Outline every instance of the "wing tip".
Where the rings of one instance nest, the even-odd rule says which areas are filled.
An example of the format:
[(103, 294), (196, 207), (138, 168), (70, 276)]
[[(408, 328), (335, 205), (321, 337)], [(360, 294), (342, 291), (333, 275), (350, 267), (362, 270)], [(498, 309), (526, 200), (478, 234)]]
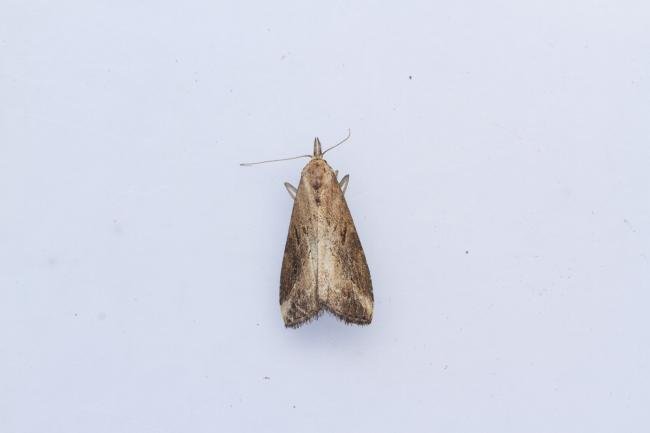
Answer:
[(292, 317), (283, 315), (283, 321), (286, 328), (296, 329), (317, 319), (322, 315), (322, 309), (312, 314), (299, 317)]
[(371, 311), (369, 315), (356, 315), (358, 316), (340, 313), (324, 305), (316, 312), (310, 315), (306, 315), (298, 317), (282, 315), (283, 321), (286, 328), (295, 329), (299, 328), (316, 320), (326, 311), (339, 320), (348, 325), (368, 326), (372, 323), (373, 315)]
[(325, 306), (324, 309), (331, 313), (334, 316), (341, 321), (342, 321), (347, 325), (353, 325), (366, 326), (371, 324), (373, 318), (373, 314), (372, 309), (368, 314), (358, 315), (354, 315), (346, 314), (338, 312), (327, 306)]
[(328, 302), (324, 302), (319, 305), (317, 309), (309, 310), (296, 308), (296, 305), (291, 303), (282, 304), (281, 312), (283, 321), (286, 328), (296, 329), (317, 319), (326, 311), (347, 325), (353, 325), (366, 326), (371, 324), (373, 317), (373, 303), (371, 300), (369, 304), (358, 302), (348, 306), (355, 306), (352, 311), (341, 308), (336, 308)]

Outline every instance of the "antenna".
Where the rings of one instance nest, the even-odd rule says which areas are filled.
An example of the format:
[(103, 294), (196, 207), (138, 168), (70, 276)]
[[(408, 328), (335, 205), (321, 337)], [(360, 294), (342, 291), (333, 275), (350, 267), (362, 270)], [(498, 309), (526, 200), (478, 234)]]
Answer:
[(267, 163), (284, 161), (297, 159), (306, 157), (307, 158), (317, 157), (318, 152), (320, 156), (340, 145), (349, 139), (352, 133), (349, 128), (347, 136), (336, 144), (330, 147), (321, 153), (320, 152), (320, 141), (316, 137), (314, 144), (314, 155), (302, 155), (293, 157), (278, 159), (247, 163), (240, 163), (240, 166), (250, 166)]
[(348, 129), (348, 133), (346, 137), (342, 140), (340, 141), (336, 144), (332, 146), (327, 149), (322, 153), (323, 155), (329, 151), (340, 145), (349, 139), (351, 135), (351, 131), (352, 130)]
[(262, 161), (249, 163), (240, 163), (240, 166), (249, 166), (266, 163), (284, 161), (296, 159), (306, 157), (311, 159), (311, 155), (301, 155), (299, 156), (298, 156), (287, 158), (278, 159)]

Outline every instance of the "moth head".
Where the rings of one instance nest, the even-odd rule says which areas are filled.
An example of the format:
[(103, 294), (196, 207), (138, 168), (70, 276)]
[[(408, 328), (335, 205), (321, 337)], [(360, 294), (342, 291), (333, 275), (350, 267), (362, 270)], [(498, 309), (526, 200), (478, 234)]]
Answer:
[(348, 134), (344, 139), (340, 141), (336, 144), (330, 147), (323, 152), (322, 150), (320, 141), (318, 137), (317, 136), (314, 140), (314, 147), (312, 159), (322, 159), (323, 155), (346, 141), (350, 138), (350, 131), (348, 128)]
[(323, 154), (320, 141), (318, 137), (317, 136), (314, 140), (313, 154), (312, 158), (315, 159), (322, 159)]

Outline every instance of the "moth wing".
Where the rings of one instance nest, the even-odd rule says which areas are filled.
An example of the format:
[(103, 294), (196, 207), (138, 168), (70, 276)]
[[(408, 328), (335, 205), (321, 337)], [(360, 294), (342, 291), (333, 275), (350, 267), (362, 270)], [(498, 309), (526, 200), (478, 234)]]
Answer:
[(335, 176), (332, 176), (323, 192), (322, 216), (319, 220), (319, 242), (318, 269), (319, 279), (318, 283), (320, 296), (326, 308), (346, 323), (369, 324), (372, 320), (374, 300), (370, 275), (365, 255), (350, 212), (339, 184)]
[(283, 321), (287, 327), (297, 327), (318, 315), (320, 308), (317, 290), (317, 262), (315, 258), (317, 242), (315, 238), (316, 234), (316, 219), (315, 210), (310, 205), (309, 194), (302, 178), (301, 179), (294, 202), (281, 270), (280, 295), (280, 302)]

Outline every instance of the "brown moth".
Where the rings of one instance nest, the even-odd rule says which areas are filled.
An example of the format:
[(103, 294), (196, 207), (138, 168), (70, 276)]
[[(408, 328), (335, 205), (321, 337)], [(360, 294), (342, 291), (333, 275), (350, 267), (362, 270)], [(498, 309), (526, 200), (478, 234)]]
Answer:
[(336, 172), (324, 160), (319, 139), (315, 137), (313, 154), (308, 164), (303, 168), (299, 185), (297, 189), (288, 183), (284, 185), (294, 200), (294, 204), (285, 248), (280, 280), (280, 305), (285, 327), (297, 327), (317, 317), (324, 311), (329, 311), (344, 322), (362, 325), (371, 323), (373, 312), (373, 294), (371, 280), (365, 256), (351, 215), (344, 196), (349, 179), (347, 174), (339, 183)]

